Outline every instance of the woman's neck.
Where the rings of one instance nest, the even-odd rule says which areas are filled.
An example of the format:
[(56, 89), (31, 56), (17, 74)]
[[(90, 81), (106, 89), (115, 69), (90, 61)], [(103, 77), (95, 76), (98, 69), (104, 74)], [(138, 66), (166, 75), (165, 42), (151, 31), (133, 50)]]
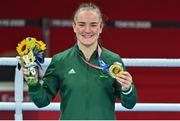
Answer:
[(97, 42), (89, 46), (86, 46), (82, 44), (79, 42), (77, 43), (79, 48), (83, 53), (87, 61), (88, 60), (89, 60), (91, 56), (96, 49), (98, 44)]

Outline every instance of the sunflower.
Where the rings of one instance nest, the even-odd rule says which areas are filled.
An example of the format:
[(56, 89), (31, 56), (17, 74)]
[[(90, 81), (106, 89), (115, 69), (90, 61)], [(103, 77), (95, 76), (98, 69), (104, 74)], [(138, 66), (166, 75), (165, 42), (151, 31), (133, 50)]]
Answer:
[(41, 51), (44, 51), (46, 48), (46, 44), (45, 44), (41, 41), (36, 41), (37, 48)]
[(24, 39), (24, 40), (20, 42), (16, 48), (17, 51), (20, 56), (24, 56), (24, 55), (28, 54), (30, 46), (29, 40), (28, 39)]
[(29, 41), (30, 45), (30, 46), (29, 50), (33, 50), (34, 49), (36, 45), (36, 40), (37, 42), (36, 38), (30, 37), (25, 38)]

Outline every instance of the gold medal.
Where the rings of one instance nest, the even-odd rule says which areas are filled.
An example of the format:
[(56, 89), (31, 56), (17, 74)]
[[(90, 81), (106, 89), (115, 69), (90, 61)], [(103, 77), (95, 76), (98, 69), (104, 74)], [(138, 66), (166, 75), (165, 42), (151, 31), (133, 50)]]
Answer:
[(123, 67), (121, 63), (117, 62), (113, 62), (115, 63), (109, 67), (109, 73), (111, 76), (111, 77), (115, 78), (117, 74), (121, 73), (123, 71)]

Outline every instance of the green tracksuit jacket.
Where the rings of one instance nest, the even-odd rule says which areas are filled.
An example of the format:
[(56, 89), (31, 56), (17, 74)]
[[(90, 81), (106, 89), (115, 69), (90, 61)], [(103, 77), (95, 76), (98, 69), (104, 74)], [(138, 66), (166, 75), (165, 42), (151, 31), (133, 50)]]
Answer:
[[(44, 83), (42, 84), (38, 83), (37, 85), (33, 86), (29, 86), (29, 95), (32, 100), (38, 107), (42, 107), (47, 106), (50, 102), (56, 95), (59, 90), (61, 98), (61, 115), (60, 119), (72, 120), (73, 119), (79, 120), (81, 119), (86, 120), (90, 119), (91, 120), (95, 119), (96, 120), (111, 120), (116, 119), (115, 112), (115, 102), (116, 98), (120, 99), (123, 106), (129, 109), (133, 108), (136, 103), (137, 97), (135, 87), (132, 83), (132, 90), (130, 94), (126, 95), (122, 94), (120, 85), (117, 81), (101, 71), (92, 67), (88, 65), (83, 61), (81, 57), (85, 58), (83, 54), (76, 45), (75, 46), (65, 51), (54, 55), (51, 62), (47, 69), (43, 78)], [(101, 57), (106, 64), (110, 65), (117, 61), (123, 63), (120, 56), (102, 47), (102, 53)], [(98, 54), (97, 49), (93, 54), (90, 59), (90, 63), (98, 65)]]

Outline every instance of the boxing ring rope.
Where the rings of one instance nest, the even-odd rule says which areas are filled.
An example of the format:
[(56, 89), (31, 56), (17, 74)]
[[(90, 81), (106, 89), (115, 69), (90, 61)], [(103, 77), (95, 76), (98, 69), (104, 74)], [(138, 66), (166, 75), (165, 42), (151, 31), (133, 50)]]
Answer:
[[(27, 111), (34, 110), (42, 110), (55, 111), (59, 111), (60, 109), (60, 103), (51, 103), (47, 106), (42, 108), (38, 108), (32, 103), (27, 102), (23, 102), (23, 86), (24, 84), (22, 72), (18, 70), (17, 65), (18, 62), (16, 58), (12, 57), (0, 57), (0, 66), (16, 66), (15, 71), (15, 102), (0, 102), (0, 110), (15, 110), (15, 120), (22, 120), (22, 111), (25, 110), (29, 110)], [(123, 58), (123, 59), (125, 66), (130, 67), (180, 67), (180, 59), (157, 58), (156, 58)], [(116, 103), (115, 106), (115, 110), (118, 111), (167, 111), (180, 112), (180, 103), (137, 103), (135, 107), (131, 110), (123, 108), (120, 103)], [(41, 66), (46, 66), (50, 63), (51, 59), (52, 58), (45, 58), (45, 63)]]
[[(180, 59), (178, 58), (123, 58), (123, 63), (124, 61), (125, 66), (130, 67), (180, 67)], [(14, 57), (0, 57), (0, 66), (16, 66), (18, 62), (16, 58)], [(50, 64), (51, 58), (45, 58), (45, 61), (43, 65), (42, 63), (42, 66), (46, 66)]]
[[(123, 107), (120, 103), (116, 103), (115, 106), (115, 110), (118, 111), (155, 111), (168, 112), (166, 111), (171, 112), (180, 112), (180, 104), (176, 103), (137, 103), (133, 109), (127, 109)], [(51, 102), (53, 103), (51, 103), (47, 106), (42, 108), (38, 108), (34, 103), (29, 102), (25, 102), (23, 103), (22, 104), (22, 110), (27, 111), (41, 111), (45, 110), (52, 111), (60, 111), (60, 103)], [(10, 110), (15, 110), (16, 108), (16, 106), (14, 102), (3, 102), (0, 104), (1, 106), (1, 110), (7, 111)]]

